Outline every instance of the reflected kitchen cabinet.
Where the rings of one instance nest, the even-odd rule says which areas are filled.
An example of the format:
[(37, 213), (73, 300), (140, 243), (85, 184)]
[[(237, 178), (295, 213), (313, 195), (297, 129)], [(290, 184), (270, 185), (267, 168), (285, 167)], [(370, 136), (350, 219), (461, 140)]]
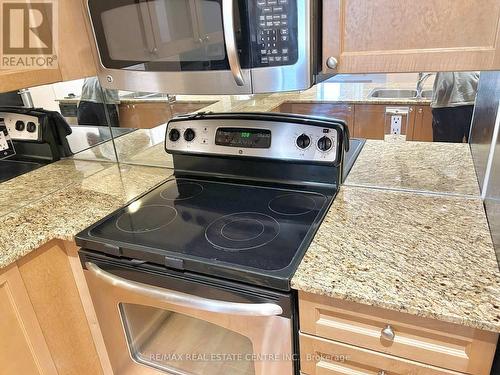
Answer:
[(410, 134), (407, 135), (407, 140), (433, 142), (432, 117), (432, 108), (429, 106), (415, 106), (413, 111), (414, 115), (413, 129)]
[(500, 70), (500, 2), (496, 0), (471, 1), (467, 0), (422, 0), (418, 1), (408, 0), (395, 1), (387, 0), (368, 1), (360, 0), (323, 0), (323, 73), (413, 72), (428, 71), (449, 71)]
[(330, 118), (328, 119), (335, 118), (344, 121), (348, 127), (351, 135), (354, 135), (354, 112), (353, 105), (346, 103), (335, 104), (327, 103), (309, 103), (285, 102), (272, 110), (273, 112), (288, 113), (323, 117)]
[(356, 104), (355, 109), (354, 120), (356, 125), (354, 131), (353, 136), (358, 138), (375, 139), (383, 140), (385, 135), (385, 117), (386, 105), (362, 104)]

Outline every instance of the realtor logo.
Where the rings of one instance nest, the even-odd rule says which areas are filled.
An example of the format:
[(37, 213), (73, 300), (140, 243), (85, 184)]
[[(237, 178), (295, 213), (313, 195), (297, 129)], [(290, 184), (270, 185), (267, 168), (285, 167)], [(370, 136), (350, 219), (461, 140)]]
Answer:
[(39, 0), (23, 2), (8, 0), (0, 0), (2, 13), (1, 15), (2, 25), (2, 52), (1, 67), (10, 69), (14, 68), (27, 69), (57, 68), (57, 58), (55, 48), (55, 44), (57, 37), (56, 19), (57, 11), (57, 2), (53, 1)]

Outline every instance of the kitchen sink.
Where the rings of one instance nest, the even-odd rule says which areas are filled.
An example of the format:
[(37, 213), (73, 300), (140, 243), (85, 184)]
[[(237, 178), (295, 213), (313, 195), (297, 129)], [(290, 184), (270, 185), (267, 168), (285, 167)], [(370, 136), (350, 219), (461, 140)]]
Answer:
[[(368, 96), (370, 98), (395, 99), (415, 99), (416, 97), (417, 91), (413, 89), (373, 89)], [(432, 98), (432, 90), (423, 90), (422, 93), (422, 98), (428, 99)]]

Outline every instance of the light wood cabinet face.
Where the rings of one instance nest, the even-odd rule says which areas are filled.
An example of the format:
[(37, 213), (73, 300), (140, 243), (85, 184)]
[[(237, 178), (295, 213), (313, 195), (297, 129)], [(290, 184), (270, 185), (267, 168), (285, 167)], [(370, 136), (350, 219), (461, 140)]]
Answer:
[[(472, 1), (468, 0), (402, 0), (398, 1), (388, 0), (323, 0), (323, 64), (325, 72), (350, 73), (442, 71), (495, 70), (500, 69), (500, 2), (493, 0)], [(329, 69), (325, 61), (331, 56), (338, 60), (337, 70)]]
[[(433, 366), (471, 374), (489, 374), (498, 338), (497, 334), (467, 327), (366, 305), (300, 292), (299, 296), (300, 330), (304, 333), (384, 354), (399, 357)], [(388, 326), (393, 333), (392, 341), (381, 333)]]
[(461, 373), (432, 366), (368, 350), (334, 341), (326, 340), (303, 334), (300, 334), (301, 358), (301, 371), (309, 375), (409, 375), (460, 375)]
[(0, 321), (0, 372), (4, 375), (34, 374), (56, 375), (57, 371), (54, 365), (25, 288), (17, 267), (13, 265), (0, 274), (0, 310), (1, 314)]

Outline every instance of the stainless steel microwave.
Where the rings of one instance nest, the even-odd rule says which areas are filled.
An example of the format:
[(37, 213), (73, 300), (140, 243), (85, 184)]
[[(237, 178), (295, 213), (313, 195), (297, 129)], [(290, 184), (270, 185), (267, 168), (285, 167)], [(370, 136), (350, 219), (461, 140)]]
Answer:
[(162, 92), (177, 94), (246, 94), (298, 90), (309, 88), (314, 82), (316, 70), (319, 39), (318, 0), (88, 0), (87, 4), (97, 49), (98, 74), (103, 87), (137, 91)]

